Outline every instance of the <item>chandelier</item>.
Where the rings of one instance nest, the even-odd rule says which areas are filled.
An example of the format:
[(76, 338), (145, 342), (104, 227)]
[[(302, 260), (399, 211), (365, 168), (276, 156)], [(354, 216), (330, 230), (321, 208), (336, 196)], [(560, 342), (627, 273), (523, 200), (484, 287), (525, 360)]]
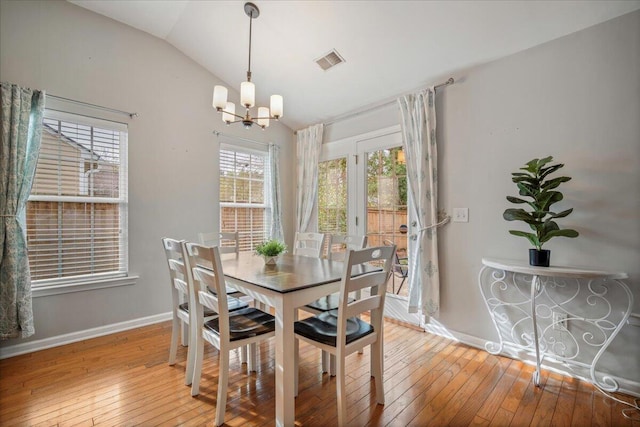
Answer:
[(251, 117), (250, 108), (255, 105), (255, 85), (251, 81), (251, 48), (252, 20), (258, 17), (260, 12), (257, 6), (250, 2), (244, 4), (244, 11), (250, 17), (249, 34), (249, 53), (248, 60), (247, 81), (241, 83), (240, 97), (242, 106), (247, 110), (243, 116), (235, 113), (235, 104), (227, 101), (228, 91), (226, 87), (219, 85), (214, 86), (213, 99), (213, 106), (218, 112), (222, 113), (222, 120), (228, 125), (235, 123), (242, 123), (245, 128), (249, 128), (255, 123), (263, 129), (269, 126), (269, 120), (272, 119), (278, 120), (283, 114), (283, 97), (280, 95), (271, 95), (270, 100), (270, 108), (264, 107), (258, 107), (257, 117)]

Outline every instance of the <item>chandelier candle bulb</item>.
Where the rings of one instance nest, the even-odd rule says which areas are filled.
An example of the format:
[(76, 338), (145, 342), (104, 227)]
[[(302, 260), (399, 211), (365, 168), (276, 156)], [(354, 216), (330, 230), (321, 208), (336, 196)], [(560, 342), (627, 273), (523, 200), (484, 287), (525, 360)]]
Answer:
[(235, 108), (235, 104), (231, 102), (227, 102), (223, 112), (222, 115), (222, 120), (228, 124), (229, 124), (234, 121)]
[(255, 106), (255, 86), (251, 81), (246, 81), (241, 83), (241, 104), (248, 108)]
[(270, 96), (270, 109), (272, 117), (278, 119), (283, 116), (283, 97), (280, 95), (275, 95), (275, 94)]
[(225, 108), (227, 104), (228, 91), (226, 87), (218, 85), (214, 86), (213, 99), (213, 107), (217, 109), (217, 110), (221, 110)]
[(259, 107), (258, 110), (258, 114), (257, 121), (258, 125), (262, 127), (263, 129), (267, 127), (269, 127), (269, 121), (270, 113), (268, 108), (264, 107)]

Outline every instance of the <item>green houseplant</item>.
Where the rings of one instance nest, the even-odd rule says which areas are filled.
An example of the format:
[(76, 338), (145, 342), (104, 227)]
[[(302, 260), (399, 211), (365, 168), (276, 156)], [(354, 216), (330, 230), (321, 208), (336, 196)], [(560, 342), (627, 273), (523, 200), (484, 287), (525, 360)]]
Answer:
[(255, 253), (262, 256), (265, 260), (265, 264), (275, 264), (278, 256), (286, 252), (287, 248), (286, 244), (276, 239), (271, 239), (262, 243), (255, 247)]
[(560, 229), (555, 220), (567, 216), (572, 212), (573, 208), (568, 209), (558, 213), (551, 211), (551, 206), (563, 199), (563, 194), (556, 190), (560, 184), (569, 181), (570, 177), (563, 176), (550, 178), (552, 174), (565, 165), (557, 164), (549, 165), (553, 160), (553, 156), (541, 159), (534, 159), (526, 163), (526, 167), (520, 168), (521, 172), (512, 173), (512, 180), (518, 187), (520, 197), (507, 196), (508, 201), (515, 204), (525, 204), (531, 207), (530, 211), (520, 208), (509, 208), (504, 211), (503, 218), (508, 221), (522, 221), (529, 225), (532, 232), (528, 232), (517, 230), (509, 230), (510, 234), (527, 238), (534, 248), (529, 250), (530, 265), (539, 266), (549, 266), (550, 256), (550, 251), (542, 249), (542, 245), (554, 237), (561, 237), (575, 238), (580, 234), (572, 229)]

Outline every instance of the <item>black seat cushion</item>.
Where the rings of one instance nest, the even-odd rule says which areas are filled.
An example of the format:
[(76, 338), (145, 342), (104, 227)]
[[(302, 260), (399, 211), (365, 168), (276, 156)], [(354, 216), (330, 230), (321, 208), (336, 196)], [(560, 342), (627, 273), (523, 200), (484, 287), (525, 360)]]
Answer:
[[(250, 307), (230, 313), (229, 314), (230, 340), (234, 341), (268, 333), (275, 331), (275, 318), (271, 315), (255, 308)], [(204, 327), (219, 335), (219, 319), (217, 318), (204, 323)]]
[[(294, 327), (295, 333), (318, 342), (336, 347), (337, 337), (337, 311), (333, 310), (295, 322)], [(348, 344), (374, 332), (373, 326), (356, 317), (347, 319), (347, 330), (346, 343)]]
[[(339, 297), (339, 293), (334, 293), (322, 298), (320, 298), (311, 303), (305, 306), (316, 311), (320, 311), (324, 312), (338, 309)], [(353, 298), (349, 298), (347, 303), (351, 303), (356, 300)]]
[[(235, 311), (249, 307), (249, 305), (239, 299), (231, 297), (228, 297), (227, 300), (228, 305), (228, 309), (230, 312)], [(209, 308), (204, 306), (204, 317), (209, 317), (217, 315), (217, 313)], [(184, 303), (179, 305), (179, 309), (187, 313), (189, 312), (189, 303)]]
[[(241, 294), (240, 293), (237, 289), (230, 287), (228, 287), (227, 285), (226, 290), (227, 295), (237, 294)], [(207, 287), (207, 291), (214, 295), (216, 295), (216, 294), (215, 290), (209, 287)]]

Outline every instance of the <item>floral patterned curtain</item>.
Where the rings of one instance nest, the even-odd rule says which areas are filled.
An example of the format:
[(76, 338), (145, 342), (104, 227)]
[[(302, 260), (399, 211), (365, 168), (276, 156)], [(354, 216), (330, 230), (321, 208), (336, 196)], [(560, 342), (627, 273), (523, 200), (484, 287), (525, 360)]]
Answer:
[(316, 201), (318, 174), (318, 162), (322, 144), (323, 128), (323, 124), (317, 124), (297, 132), (297, 203), (296, 207), (297, 229), (298, 232), (315, 232), (317, 228), (310, 225), (314, 205)]
[(26, 243), (26, 205), (30, 193), (40, 148), (45, 96), (44, 92), (21, 87), (8, 83), (0, 83), (0, 102), (1, 106), (0, 119), (0, 249), (0, 340), (19, 337), (24, 338), (34, 334), (30, 274)]
[(440, 291), (438, 259), (437, 227), (431, 227), (438, 222), (437, 208), (438, 204), (437, 195), (437, 154), (436, 131), (435, 91), (432, 87), (413, 94), (407, 95), (398, 99), (402, 119), (401, 124), (407, 171), (408, 194), (412, 208), (409, 214), (410, 221), (409, 256), (409, 312), (421, 312), (427, 321), (430, 316), (436, 316), (439, 310)]

